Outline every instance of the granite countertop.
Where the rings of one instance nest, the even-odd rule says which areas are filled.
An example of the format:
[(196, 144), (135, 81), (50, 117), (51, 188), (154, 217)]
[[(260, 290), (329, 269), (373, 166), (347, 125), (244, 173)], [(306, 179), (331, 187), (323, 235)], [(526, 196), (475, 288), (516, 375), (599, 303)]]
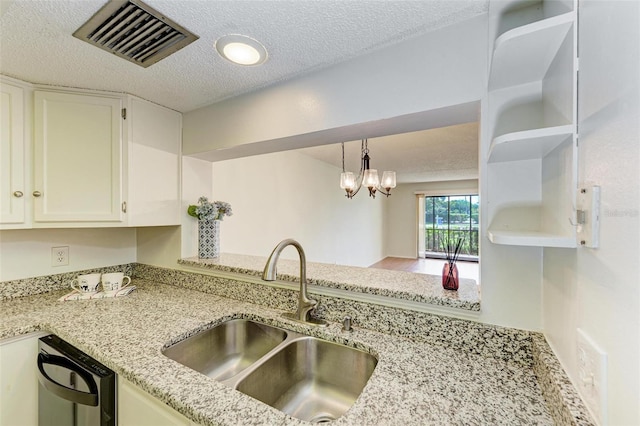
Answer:
[[(480, 311), (480, 292), (476, 280), (461, 278), (457, 292), (443, 289), (440, 276), (370, 268), (307, 262), (306, 274), (308, 282), (312, 285), (383, 296), (473, 311)], [(216, 271), (240, 273), (261, 277), (267, 258), (263, 257), (223, 253), (216, 259), (200, 259), (196, 257), (180, 259), (178, 263), (186, 266), (203, 268)], [(280, 258), (278, 262), (278, 279), (285, 281), (299, 282), (299, 261)]]
[(333, 423), (337, 425), (392, 424), (415, 425), (473, 424), (477, 425), (514, 424), (554, 424), (531, 366), (457, 350), (451, 347), (420, 342), (358, 328), (352, 333), (342, 332), (338, 323), (325, 328), (314, 328), (281, 318), (281, 311), (143, 279), (135, 279), (136, 291), (122, 298), (57, 302), (63, 291), (0, 301), (0, 339), (39, 330), (52, 332), (84, 351), (197, 423), (208, 425), (273, 424), (286, 425), (306, 424), (163, 356), (160, 351), (163, 347), (192, 333), (232, 318), (248, 318), (356, 347), (374, 354), (378, 359), (378, 364), (362, 394), (349, 411)]

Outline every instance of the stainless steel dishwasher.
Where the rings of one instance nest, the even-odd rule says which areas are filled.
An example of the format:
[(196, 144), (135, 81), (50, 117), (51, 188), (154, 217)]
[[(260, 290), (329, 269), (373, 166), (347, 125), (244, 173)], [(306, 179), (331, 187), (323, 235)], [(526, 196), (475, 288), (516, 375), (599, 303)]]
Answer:
[(49, 335), (39, 339), (39, 353), (37, 359), (38, 377), (40, 382), (38, 395), (39, 411), (39, 426), (113, 426), (117, 425), (116, 388), (116, 373), (55, 335)]

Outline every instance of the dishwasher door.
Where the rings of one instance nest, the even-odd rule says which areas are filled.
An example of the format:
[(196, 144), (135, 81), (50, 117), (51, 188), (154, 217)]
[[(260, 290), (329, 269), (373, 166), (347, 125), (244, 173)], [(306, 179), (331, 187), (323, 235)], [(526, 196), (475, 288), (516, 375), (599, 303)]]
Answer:
[(39, 343), (40, 347), (37, 363), (39, 382), (39, 426), (115, 426), (116, 422), (115, 391), (115, 373), (82, 352), (55, 336), (51, 335), (41, 338)]

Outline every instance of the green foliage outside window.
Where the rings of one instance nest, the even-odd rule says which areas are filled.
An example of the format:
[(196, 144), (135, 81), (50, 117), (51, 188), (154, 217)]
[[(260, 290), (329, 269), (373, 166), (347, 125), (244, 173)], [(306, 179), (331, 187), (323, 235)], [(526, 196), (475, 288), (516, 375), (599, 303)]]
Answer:
[(464, 239), (461, 254), (477, 256), (478, 252), (479, 219), (478, 210), (479, 200), (477, 195), (469, 195), (465, 196), (447, 196), (425, 197), (425, 251), (430, 252), (443, 252), (443, 246), (447, 240), (456, 241), (460, 238)]

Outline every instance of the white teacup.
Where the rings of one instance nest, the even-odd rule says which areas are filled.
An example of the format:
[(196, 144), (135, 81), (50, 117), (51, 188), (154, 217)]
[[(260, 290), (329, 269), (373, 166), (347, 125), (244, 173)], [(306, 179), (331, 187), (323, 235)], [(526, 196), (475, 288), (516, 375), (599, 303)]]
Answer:
[(80, 275), (73, 280), (71, 286), (73, 289), (82, 293), (93, 292), (97, 291), (98, 286), (100, 282), (101, 273), (93, 273), (91, 274)]
[(131, 281), (130, 276), (126, 276), (121, 272), (116, 272), (112, 273), (106, 273), (102, 275), (102, 283), (103, 291), (115, 291), (123, 289), (129, 285)]

